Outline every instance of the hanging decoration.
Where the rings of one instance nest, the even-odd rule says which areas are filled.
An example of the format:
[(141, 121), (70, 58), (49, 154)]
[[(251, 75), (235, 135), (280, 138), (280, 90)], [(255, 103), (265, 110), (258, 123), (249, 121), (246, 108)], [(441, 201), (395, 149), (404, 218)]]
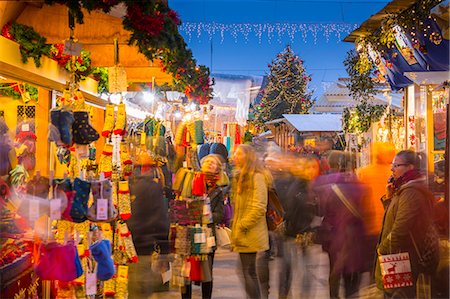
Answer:
[(361, 134), (366, 132), (369, 130), (372, 123), (380, 120), (386, 111), (386, 105), (372, 105), (366, 102), (363, 102), (351, 108), (344, 108), (342, 116), (343, 128), (344, 133), (352, 133)]
[(4, 96), (11, 97), (14, 99), (23, 99), (25, 103), (26, 102), (30, 100), (38, 101), (38, 89), (28, 84), (12, 83), (0, 83), (0, 96)]
[(193, 57), (192, 53), (188, 48), (183, 38), (178, 31), (178, 27), (181, 23), (177, 13), (169, 8), (166, 2), (160, 1), (108, 0), (103, 1), (89, 0), (76, 1), (70, 0), (46, 0), (45, 2), (50, 5), (57, 3), (66, 5), (71, 13), (76, 19), (78, 23), (83, 24), (83, 8), (89, 12), (97, 9), (107, 13), (116, 5), (122, 3), (126, 6), (127, 12), (123, 19), (123, 27), (132, 33), (128, 44), (137, 46), (140, 52), (150, 60), (159, 59), (163, 62), (163, 66), (162, 70), (172, 75), (174, 88), (176, 91), (185, 92), (190, 100), (200, 103), (207, 103), (212, 97), (212, 92), (209, 69), (205, 66), (197, 65), (196, 61)]
[(368, 58), (367, 52), (364, 51), (358, 52), (354, 50), (350, 50), (347, 54), (347, 56), (344, 61), (344, 65), (349, 76), (349, 81), (346, 85), (352, 98), (358, 101), (366, 101), (370, 99), (375, 93), (375, 84), (373, 78), (374, 70), (374, 66)]
[(249, 37), (253, 35), (258, 38), (260, 44), (265, 35), (269, 44), (276, 38), (278, 43), (282, 43), (283, 39), (286, 35), (290, 40), (292, 44), (295, 40), (297, 35), (300, 35), (304, 43), (307, 43), (309, 37), (312, 37), (315, 45), (317, 42), (318, 36), (322, 35), (328, 43), (333, 34), (338, 43), (342, 39), (342, 35), (348, 34), (357, 28), (359, 24), (345, 23), (233, 23), (229, 24), (210, 22), (185, 22), (180, 27), (180, 32), (186, 33), (189, 42), (195, 34), (199, 39), (204, 33), (211, 39), (218, 33), (222, 44), (225, 38), (225, 33), (229, 33), (237, 43), (239, 35), (243, 37), (245, 42), (249, 42)]

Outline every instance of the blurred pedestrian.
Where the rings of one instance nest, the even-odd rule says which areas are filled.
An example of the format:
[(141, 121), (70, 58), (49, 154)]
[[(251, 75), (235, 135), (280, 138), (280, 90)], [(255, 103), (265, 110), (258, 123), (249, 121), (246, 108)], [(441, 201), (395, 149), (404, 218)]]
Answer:
[(339, 298), (340, 279), (344, 279), (345, 297), (349, 297), (355, 294), (359, 289), (359, 285), (362, 272), (366, 271), (365, 266), (364, 253), (365, 249), (363, 245), (366, 237), (364, 225), (363, 202), (367, 192), (354, 173), (348, 170), (353, 168), (348, 163), (352, 161), (345, 153), (338, 151), (331, 151), (328, 160), (330, 168), (329, 174), (320, 176), (313, 182), (311, 187), (312, 195), (316, 200), (318, 216), (322, 216), (323, 220), (318, 232), (322, 249), (328, 254), (330, 263), (329, 274), (329, 289), (331, 298)]
[(429, 274), (434, 273), (437, 265), (438, 257), (431, 259), (431, 263), (426, 266), (421, 265), (422, 254), (421, 249), (436, 240), (428, 240), (428, 232), (432, 229), (433, 223), (432, 215), (433, 199), (426, 186), (426, 177), (420, 172), (420, 157), (414, 152), (407, 149), (396, 154), (391, 165), (392, 176), (386, 187), (386, 193), (382, 198), (385, 212), (381, 234), (377, 248), (378, 255), (385, 255), (404, 252), (408, 252), (410, 261), (413, 280), (413, 286), (400, 288), (384, 289), (379, 261), (376, 265), (375, 278), (379, 289), (384, 290), (385, 298), (425, 298), (416, 292), (419, 275), (423, 278), (421, 286), (425, 286), (429, 280)]
[[(207, 193), (210, 200), (211, 212), (213, 222), (207, 225), (213, 229), (213, 233), (215, 236), (215, 226), (222, 222), (224, 214), (224, 193), (222, 187), (217, 184), (221, 182), (224, 172), (221, 157), (216, 154), (210, 154), (201, 159), (201, 171), (204, 175)], [(213, 287), (213, 280), (211, 276), (211, 281), (205, 282), (201, 282), (202, 294), (202, 298), (206, 299), (211, 298)], [(182, 289), (182, 299), (190, 299), (192, 296), (192, 285), (189, 281)], [(212, 276), (213, 270), (214, 255), (216, 248), (214, 245), (212, 252), (208, 254), (208, 264), (210, 267), (210, 272)]]
[(257, 275), (256, 265), (257, 261), (257, 253), (264, 253), (269, 247), (269, 241), (266, 214), (268, 195), (268, 186), (272, 185), (270, 173), (264, 169), (261, 162), (257, 158), (255, 150), (249, 145), (239, 145), (234, 154), (234, 160), (235, 172), (233, 176), (232, 187), (232, 201), (234, 212), (232, 223), (231, 234), (232, 247), (235, 252), (238, 252), (242, 268), (246, 293), (248, 298), (268, 298), (268, 264), (258, 268), (262, 271)]
[(382, 224), (384, 212), (384, 208), (380, 199), (385, 193), (386, 183), (391, 174), (391, 162), (395, 155), (395, 149), (393, 144), (377, 142), (372, 144), (372, 163), (357, 170), (357, 174), (359, 179), (369, 191), (369, 196), (367, 201), (363, 203), (366, 211), (367, 218), (365, 220), (368, 237), (366, 245), (366, 258), (368, 266), (372, 269), (373, 268), (376, 256), (375, 251)]
[[(290, 175), (291, 179), (288, 184), (287, 188), (275, 179), (274, 184), (286, 213), (284, 218), (285, 222), (285, 230), (282, 239), (283, 241), (280, 267), (279, 272), (279, 299), (288, 298), (291, 287), (295, 267), (298, 263), (299, 254), (301, 254), (303, 259), (303, 265), (305, 265), (307, 253), (308, 240), (307, 233), (311, 231), (310, 223), (314, 217), (315, 205), (310, 201), (309, 190), (309, 183), (319, 175), (319, 161), (313, 157), (298, 157), (291, 161), (290, 167), (285, 172)], [(302, 295), (309, 295), (310, 282), (306, 267), (303, 267), (301, 272), (297, 273), (302, 276), (302, 283), (301, 287)]]

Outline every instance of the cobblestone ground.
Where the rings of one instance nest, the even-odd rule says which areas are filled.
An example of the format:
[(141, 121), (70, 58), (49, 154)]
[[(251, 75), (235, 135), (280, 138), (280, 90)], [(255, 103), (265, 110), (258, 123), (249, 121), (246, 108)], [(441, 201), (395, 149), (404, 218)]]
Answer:
[[(294, 272), (290, 298), (312, 298), (325, 299), (329, 298), (328, 291), (328, 275), (329, 267), (327, 254), (323, 253), (319, 245), (314, 245), (307, 248), (305, 259), (301, 254), (294, 266)], [(245, 298), (245, 293), (243, 284), (238, 270), (238, 254), (225, 250), (216, 250), (214, 265), (214, 279), (213, 298), (222, 299), (236, 299)], [(278, 298), (278, 271), (280, 258), (274, 258), (269, 265), (271, 277), (270, 282), (270, 299)], [(153, 294), (150, 299), (164, 299), (181, 298), (180, 293), (176, 290), (167, 291)], [(361, 282), (362, 290), (355, 298), (375, 298), (372, 296), (365, 296), (364, 286), (368, 285), (368, 273), (365, 273)], [(192, 298), (201, 298), (201, 290), (199, 286), (193, 286), (193, 293)]]

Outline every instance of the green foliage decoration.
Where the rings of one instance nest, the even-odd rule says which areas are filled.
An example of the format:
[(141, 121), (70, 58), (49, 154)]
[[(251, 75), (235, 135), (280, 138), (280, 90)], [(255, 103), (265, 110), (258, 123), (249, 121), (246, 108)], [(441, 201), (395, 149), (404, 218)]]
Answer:
[(344, 108), (342, 116), (343, 125), (343, 129), (345, 133), (352, 133), (361, 134), (367, 132), (373, 122), (379, 121), (384, 114), (386, 110), (386, 105), (372, 105), (366, 102), (363, 102), (351, 108)]
[[(355, 50), (351, 50), (347, 52), (347, 56), (344, 61), (344, 65), (349, 76), (349, 80), (346, 85), (349, 90), (350, 96), (357, 101), (367, 101), (376, 93), (374, 81), (372, 77), (374, 69), (373, 65), (368, 58), (366, 54), (360, 54)], [(366, 57), (362, 59), (361, 57)]]
[(17, 100), (22, 98), (22, 93), (28, 92), (31, 100), (38, 101), (38, 89), (35, 87), (31, 85), (27, 84), (21, 84), (21, 86), (18, 85), (20, 84), (14, 83), (0, 83), (0, 95), (3, 96), (10, 97)]

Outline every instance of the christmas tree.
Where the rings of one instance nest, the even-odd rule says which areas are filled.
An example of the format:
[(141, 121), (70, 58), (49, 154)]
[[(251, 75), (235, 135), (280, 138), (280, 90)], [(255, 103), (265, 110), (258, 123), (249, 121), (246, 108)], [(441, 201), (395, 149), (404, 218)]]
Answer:
[(254, 110), (254, 122), (256, 126), (262, 125), (266, 122), (276, 119), (281, 118), (283, 114), (306, 114), (309, 110), (314, 102), (312, 98), (312, 91), (308, 91), (308, 83), (312, 78), (306, 74), (303, 62), (292, 50), (288, 45), (268, 66), (270, 70), (268, 77), (268, 83), (266, 87), (261, 90), (262, 95), (260, 103), (255, 105)]

